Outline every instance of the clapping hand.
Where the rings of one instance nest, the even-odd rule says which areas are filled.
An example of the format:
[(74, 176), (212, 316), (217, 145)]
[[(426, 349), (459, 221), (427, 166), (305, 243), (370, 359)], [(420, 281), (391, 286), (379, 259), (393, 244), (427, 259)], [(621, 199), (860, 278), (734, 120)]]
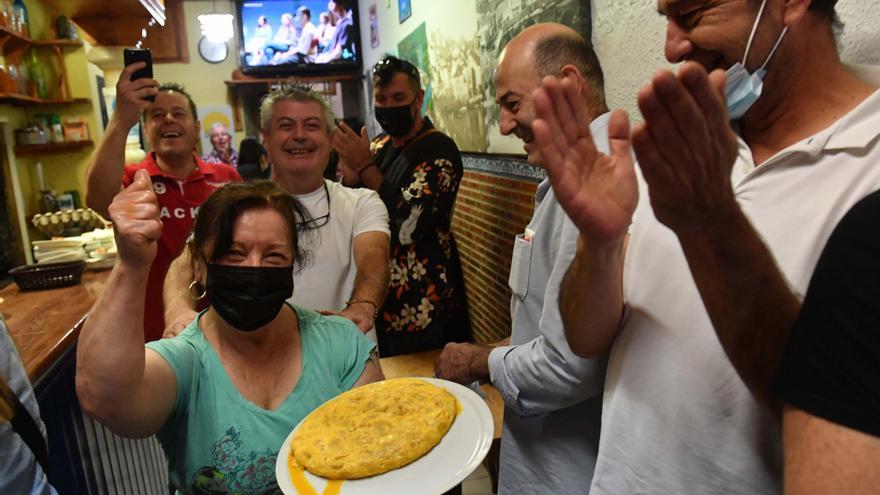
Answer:
[(538, 117), (533, 124), (533, 131), (557, 199), (584, 237), (593, 239), (602, 244), (618, 242), (625, 236), (638, 200), (638, 190), (630, 147), (628, 121), (624, 112), (618, 110), (612, 114), (609, 129), (610, 156), (597, 150), (589, 129), (590, 121), (586, 106), (573, 81), (566, 77), (561, 80), (548, 75), (540, 88), (534, 91), (533, 96)]
[(340, 122), (332, 134), (331, 140), (333, 148), (337, 151), (340, 159), (340, 163), (343, 167), (343, 171), (347, 183), (353, 183), (357, 182), (359, 171), (372, 162), (373, 158), (370, 148), (370, 142), (365, 128), (362, 128), (360, 134), (358, 134), (343, 122)]
[(724, 95), (725, 78), (723, 71), (717, 70), (709, 75), (698, 63), (686, 62), (680, 68), (678, 76), (667, 70), (661, 71), (639, 93), (637, 101), (646, 123), (633, 126), (632, 142), (644, 177), (649, 187), (651, 204), (657, 219), (669, 227), (679, 235), (705, 235), (706, 229), (723, 222), (738, 209), (730, 179), (732, 168), (737, 156), (737, 140), (729, 124)]
[(141, 169), (136, 172), (133, 183), (115, 196), (109, 207), (110, 216), (114, 226), (116, 242), (120, 263), (137, 268), (149, 268), (157, 252), (158, 241), (162, 232), (162, 224), (159, 217), (160, 209), (156, 195), (153, 190), (150, 177), (146, 170)]

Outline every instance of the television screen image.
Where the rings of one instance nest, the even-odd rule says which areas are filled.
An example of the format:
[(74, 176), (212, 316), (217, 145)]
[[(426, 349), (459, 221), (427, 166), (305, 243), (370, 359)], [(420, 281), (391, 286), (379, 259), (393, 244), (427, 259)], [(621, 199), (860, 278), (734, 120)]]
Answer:
[(360, 44), (356, 0), (329, 1), (325, 0), (237, 0), (241, 52), (241, 68), (247, 74), (281, 75), (335, 73), (359, 69), (361, 64)]

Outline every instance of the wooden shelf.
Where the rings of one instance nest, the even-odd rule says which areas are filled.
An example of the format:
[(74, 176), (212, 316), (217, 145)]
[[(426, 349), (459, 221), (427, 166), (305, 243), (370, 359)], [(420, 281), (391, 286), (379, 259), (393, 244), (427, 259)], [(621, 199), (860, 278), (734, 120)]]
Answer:
[(77, 151), (94, 145), (93, 141), (88, 140), (84, 141), (77, 141), (57, 143), (52, 143), (25, 145), (14, 145), (14, 153), (19, 156), (43, 154), (64, 153), (62, 152)]
[(0, 104), (6, 103), (10, 103), (17, 106), (40, 105), (64, 105), (90, 103), (92, 101), (87, 98), (51, 99), (42, 99), (14, 93), (0, 93)]
[(10, 30), (9, 28), (0, 26), (0, 43), (5, 53), (22, 49), (29, 46), (42, 47), (79, 47), (84, 45), (81, 40), (38, 40), (23, 36)]
[(80, 40), (74, 40), (60, 39), (58, 40), (30, 40), (31, 46), (44, 47), (76, 47), (83, 46), (83, 42)]
[(225, 80), (224, 83), (228, 86), (233, 87), (237, 86), (258, 85), (269, 85), (287, 82), (293, 80), (300, 82), (319, 82), (324, 83), (341, 81), (346, 80), (356, 80), (362, 77), (358, 74), (345, 74), (341, 75), (302, 76), (294, 76), (281, 78), (277, 77), (269, 78), (253, 78)]

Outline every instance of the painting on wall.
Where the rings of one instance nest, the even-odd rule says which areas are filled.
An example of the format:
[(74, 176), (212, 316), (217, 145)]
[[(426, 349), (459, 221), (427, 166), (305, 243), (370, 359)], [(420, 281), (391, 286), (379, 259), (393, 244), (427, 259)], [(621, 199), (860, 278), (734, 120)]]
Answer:
[(460, 150), (471, 152), (486, 152), (487, 148), (480, 71), (480, 56), (476, 33), (472, 38), (448, 36), (443, 30), (431, 29), (428, 38), (428, 43), (431, 49), (434, 76), (432, 102), (433, 108), (432, 117), (437, 128), (441, 129), (455, 141)]
[[(509, 40), (527, 26), (540, 22), (559, 22), (573, 27), (589, 39), (590, 33), (590, 8), (587, 0), (444, 0), (442, 10), (423, 0), (417, 6), (412, 31), (389, 26), (393, 19), (380, 18), (378, 24), (385, 31), (386, 39), (375, 55), (377, 59), (386, 54), (395, 54), (419, 67), (426, 96), (422, 111), (430, 115), (436, 127), (454, 139), (461, 150), (467, 152), (523, 155), (522, 142), (513, 136), (501, 136), (498, 126), (500, 113), (496, 104), (492, 76), (500, 51)], [(372, 100), (371, 73), (366, 69), (366, 97)], [(382, 132), (369, 114), (367, 124), (369, 132)], [(389, 0), (389, 11), (394, 12)], [(394, 33), (405, 33), (402, 38)]]
[(410, 62), (419, 68), (421, 83), (425, 93), (425, 97), (421, 111), (424, 113), (433, 113), (432, 99), (433, 95), (432, 73), (426, 29), (425, 23), (422, 23), (408, 35), (399, 42), (397, 48), (399, 58), (406, 60)]
[(462, 151), (486, 152), (485, 128), (481, 101), (482, 93), (480, 89), (480, 59), (476, 33), (465, 37), (449, 35), (448, 30), (433, 29), (429, 30), (424, 22), (397, 44), (397, 56), (411, 62), (419, 68), (422, 86), (425, 92), (425, 98), (421, 111), (430, 115), (436, 127), (451, 137)]
[(379, 25), (378, 20), (377, 7), (375, 3), (372, 3), (369, 8), (369, 22), (370, 30), (371, 48), (376, 48), (380, 45), (379, 38)]
[(408, 19), (412, 15), (412, 11), (411, 0), (398, 0), (399, 19), (399, 23), (402, 23)]
[(591, 35), (590, 2), (581, 0), (476, 0), (480, 61), (482, 99), (486, 136), (486, 151), (494, 153), (523, 153), (522, 144), (517, 138), (502, 136), (498, 128), (500, 111), (496, 104), (492, 74), (501, 50), (516, 34), (526, 27), (540, 22), (555, 22), (571, 26), (589, 40)]

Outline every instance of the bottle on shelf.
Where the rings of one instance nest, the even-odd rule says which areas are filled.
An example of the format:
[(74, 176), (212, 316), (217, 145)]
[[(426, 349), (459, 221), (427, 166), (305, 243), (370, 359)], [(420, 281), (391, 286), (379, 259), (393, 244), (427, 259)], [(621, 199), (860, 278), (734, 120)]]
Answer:
[(40, 206), (40, 213), (50, 213), (58, 210), (58, 203), (56, 198), (52, 191), (46, 186), (43, 171), (43, 167), (41, 162), (37, 162), (35, 166), (40, 190), (38, 197), (38, 203)]
[(37, 97), (41, 99), (48, 99), (48, 88), (45, 68), (39, 62), (36, 56), (36, 50), (30, 49), (27, 66), (30, 83), (28, 93), (31, 97)]
[(7, 73), (5, 67), (0, 63), (0, 92), (5, 93), (17, 93), (17, 87), (16, 82), (13, 78), (10, 73)]
[(61, 143), (65, 141), (63, 129), (60, 118), (59, 114), (51, 114), (49, 117), (50, 141), (56, 143)]
[(12, 22), (11, 9), (11, 5), (9, 0), (0, 0), (0, 25), (7, 28), (11, 28)]
[(14, 0), (12, 7), (14, 30), (19, 34), (25, 37), (29, 37), (29, 18), (26, 6), (24, 4), (23, 0)]
[(26, 94), (28, 89), (28, 83), (27, 72), (21, 65), (9, 64), (8, 69), (9, 74), (15, 83), (15, 91), (11, 92), (22, 95)]

